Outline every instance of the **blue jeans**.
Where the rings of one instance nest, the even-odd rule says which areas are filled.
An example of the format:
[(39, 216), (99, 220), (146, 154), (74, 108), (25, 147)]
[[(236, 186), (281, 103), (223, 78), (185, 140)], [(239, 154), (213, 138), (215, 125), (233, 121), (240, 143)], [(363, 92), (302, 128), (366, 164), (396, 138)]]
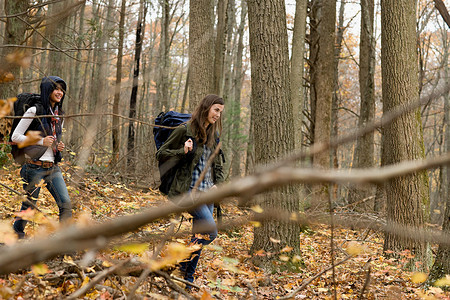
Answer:
[[(202, 205), (189, 212), (193, 217), (193, 235), (191, 239), (191, 243), (206, 245), (210, 244), (217, 236), (217, 229), (215, 221), (213, 215), (214, 208), (214, 204), (210, 204), (208, 205)], [(184, 275), (184, 279), (190, 282), (194, 282), (194, 275), (198, 262), (202, 249), (199, 249), (191, 254), (189, 260), (180, 263), (180, 269)], [(199, 233), (209, 235), (209, 238), (202, 238), (196, 237), (195, 233)]]
[[(72, 208), (68, 192), (60, 169), (57, 165), (50, 168), (45, 168), (33, 164), (27, 163), (22, 168), (20, 172), (21, 176), (25, 182), (23, 186), (27, 194), (27, 199), (35, 205), (40, 191), (40, 187), (36, 186), (43, 179), (49, 191), (54, 198), (59, 210), (59, 218), (60, 222), (71, 218), (72, 214)], [(24, 237), (24, 231), (27, 221), (17, 216), (13, 226), (19, 237)], [(29, 204), (23, 201), (21, 211), (28, 209), (29, 207), (34, 208)]]

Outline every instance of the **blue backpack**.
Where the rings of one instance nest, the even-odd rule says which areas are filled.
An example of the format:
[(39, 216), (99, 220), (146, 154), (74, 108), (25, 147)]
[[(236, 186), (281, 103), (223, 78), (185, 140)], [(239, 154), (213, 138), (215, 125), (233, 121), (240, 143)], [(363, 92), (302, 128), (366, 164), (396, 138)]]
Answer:
[[(155, 120), (155, 125), (171, 127), (173, 128), (169, 128), (159, 127), (155, 126), (153, 130), (154, 137), (156, 148), (159, 149), (165, 142), (176, 127), (189, 121), (191, 117), (191, 114), (182, 113), (174, 111), (167, 112), (161, 112)], [(159, 189), (162, 193), (166, 195), (168, 194), (174, 178), (176, 171), (176, 167), (179, 162), (173, 161), (158, 161), (158, 166), (160, 174), (160, 179), (161, 183)]]
[[(155, 125), (171, 127), (176, 127), (180, 125), (189, 121), (191, 117), (191, 114), (177, 112), (175, 111), (171, 111), (167, 112), (161, 112), (155, 120)], [(161, 147), (168, 138), (174, 129), (170, 128), (157, 127), (155, 126), (153, 130), (154, 138), (157, 150)]]

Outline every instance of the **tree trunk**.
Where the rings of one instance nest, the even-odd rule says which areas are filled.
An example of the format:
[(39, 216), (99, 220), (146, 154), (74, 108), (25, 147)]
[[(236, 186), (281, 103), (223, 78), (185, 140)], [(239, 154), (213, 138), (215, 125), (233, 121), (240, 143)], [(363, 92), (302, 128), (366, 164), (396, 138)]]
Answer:
[(66, 33), (70, 12), (73, 8), (74, 1), (70, 0), (71, 1), (58, 1), (51, 3), (49, 3), (48, 8), (49, 15), (46, 20), (47, 24), (46, 29), (46, 37), (51, 43), (50, 47), (56, 50), (48, 54), (48, 68), (45, 72), (50, 75), (54, 74), (65, 78), (64, 72), (69, 70), (64, 67), (67, 63), (67, 56), (62, 51), (65, 47), (66, 42), (65, 41)]
[[(387, 113), (398, 107), (406, 106), (410, 102), (418, 101), (419, 90), (416, 42), (416, 0), (384, 0), (381, 7), (382, 43), (382, 53), (381, 51), (383, 113)], [(428, 218), (424, 208), (429, 206), (428, 178), (426, 172), (422, 171), (417, 173), (392, 179), (386, 183), (387, 221), (389, 225), (397, 224), (421, 228)], [(421, 118), (419, 110), (400, 117), (383, 129), (384, 137), (384, 164), (391, 165), (405, 160), (424, 159), (424, 149)], [(427, 245), (412, 238), (402, 238), (391, 232), (385, 232), (384, 251), (393, 251), (393, 256), (399, 256), (401, 251), (409, 250), (415, 256), (414, 260), (422, 263), (410, 265), (422, 269), (427, 268)]]
[[(336, 33), (336, 39), (334, 51), (334, 81), (332, 102), (331, 119), (331, 136), (339, 136), (339, 107), (341, 106), (340, 91), (339, 70), (340, 58), (341, 60), (342, 45), (344, 38), (345, 27), (344, 24), (344, 19), (345, 7), (346, 1), (341, 1), (339, 11), (337, 28)], [(334, 147), (331, 151), (332, 168), (337, 169), (339, 168), (338, 147)], [(332, 199), (337, 199), (339, 194), (340, 185), (336, 184), (331, 184), (330, 186), (332, 195)]]
[(214, 5), (214, 1), (206, 0), (190, 0), (189, 47), (189, 67), (190, 71), (189, 96), (189, 106), (191, 113), (199, 102), (208, 94), (213, 93), (214, 89)]
[[(2, 82), (0, 85), (0, 99), (4, 99), (17, 96), (19, 84), (20, 66), (14, 63), (6, 63), (5, 60), (7, 56), (18, 49), (15, 47), (3, 47), (1, 53), (1, 58), (0, 75), (2, 79), (8, 71), (12, 76), (13, 81), (9, 82)], [(3, 38), (3, 45), (22, 45), (25, 41), (25, 34), (27, 26), (25, 22), (16, 17), (9, 18), (6, 18), (5, 30), (5, 34)], [(16, 0), (12, 1), (4, 1), (4, 10), (6, 15), (13, 15), (27, 11), (29, 4), (29, 0)], [(22, 18), (27, 17), (22, 15)]]
[[(255, 163), (261, 165), (269, 163), (290, 152), (294, 149), (294, 142), (292, 108), (290, 96), (290, 81), (288, 43), (286, 21), (286, 14), (284, 0), (266, 0), (262, 1), (248, 0), (248, 8), (251, 66), (252, 94), (251, 105), (254, 130)], [(262, 223), (260, 227), (255, 227), (253, 244), (251, 248), (252, 253), (262, 250), (273, 254), (265, 257), (255, 255), (255, 263), (267, 269), (297, 268), (298, 264), (292, 261), (282, 264), (274, 264), (275, 259), (279, 263), (278, 256), (283, 248), (287, 246), (294, 248), (288, 255), (292, 256), (300, 254), (299, 239), (300, 230), (298, 226), (288, 222), (269, 220)], [(292, 186), (287, 186), (262, 195), (261, 205), (264, 210), (280, 210), (294, 212), (299, 211), (299, 202)], [(273, 240), (280, 240), (279, 244)]]
[(120, 157), (120, 146), (121, 142), (120, 129), (119, 109), (120, 101), (121, 88), (122, 74), (123, 50), (124, 44), (124, 28), (126, 13), (126, 0), (122, 0), (121, 4), (119, 25), (118, 48), (118, 52), (116, 66), (116, 76), (114, 97), (113, 106), (113, 113), (114, 115), (112, 121), (113, 122), (112, 131), (113, 155), (111, 164), (114, 168)]
[(136, 125), (134, 119), (136, 118), (137, 96), (139, 79), (140, 65), (141, 54), (142, 48), (142, 44), (143, 34), (145, 30), (144, 22), (146, 13), (146, 9), (145, 0), (140, 1), (139, 15), (137, 24), (136, 35), (135, 47), (134, 66), (133, 77), (132, 90), (130, 99), (129, 112), (129, 118), (130, 118), (128, 131), (127, 154), (127, 165), (130, 171), (135, 170), (135, 137), (136, 133), (135, 128)]
[[(82, 97), (81, 92), (81, 78), (80, 78), (82, 63), (81, 64), (82, 52), (77, 50), (76, 56), (76, 60), (72, 69), (73, 72), (70, 79), (71, 85), (71, 111), (68, 110), (67, 114), (72, 113), (77, 114), (81, 112), (81, 101)], [(80, 119), (76, 118), (71, 121), (72, 126), (70, 131), (70, 140), (68, 136), (66, 139), (70, 141), (69, 145), (72, 147), (80, 143), (79, 139), (82, 137), (80, 122), (81, 124)], [(80, 12), (74, 16), (74, 26), (78, 25), (78, 36), (83, 36), (84, 32), (85, 11), (86, 7), (85, 3), (83, 3), (80, 8)], [(82, 48), (82, 39), (78, 38), (76, 44), (78, 48)]]
[(225, 42), (226, 30), (226, 12), (228, 0), (218, 0), (217, 7), (217, 31), (215, 43), (214, 58), (214, 94), (221, 95), (223, 94), (224, 63)]
[(236, 138), (237, 144), (232, 149), (233, 152), (231, 165), (232, 171), (232, 177), (240, 177), (242, 174), (241, 169), (242, 157), (243, 145), (241, 135), (242, 130), (241, 109), (241, 95), (243, 76), (243, 72), (242, 63), (244, 46), (243, 42), (247, 11), (247, 4), (245, 0), (241, 0), (241, 18), (237, 33), (238, 38), (237, 45), (237, 51), (235, 57), (233, 81), (233, 85), (234, 89), (233, 94), (234, 95), (233, 100), (236, 105), (235, 120), (232, 125), (232, 135), (238, 137)]
[[(315, 44), (315, 50), (317, 54), (315, 56), (313, 77), (314, 84), (313, 88), (315, 97), (314, 122), (314, 144), (329, 142), (331, 133), (331, 115), (334, 81), (333, 71), (334, 67), (335, 24), (336, 18), (336, 0), (321, 0), (314, 2), (314, 9), (317, 22), (317, 31), (316, 36), (318, 40)], [(322, 210), (326, 207), (330, 196), (330, 192), (327, 185), (323, 184), (313, 185), (313, 207)], [(330, 169), (330, 154), (328, 150), (320, 153), (315, 154), (313, 158), (313, 164), (315, 168)]]
[(304, 82), (303, 78), (304, 74), (304, 56), (305, 48), (306, 26), (307, 4), (307, 0), (296, 0), (296, 6), (293, 35), (292, 55), (291, 62), (291, 97), (293, 106), (294, 124), (294, 137), (295, 148), (298, 152), (302, 147), (302, 129), (303, 111), (305, 95)]
[[(448, 246), (440, 245), (437, 252), (433, 266), (428, 279), (429, 283), (434, 284), (436, 280), (445, 277), (445, 275), (450, 274), (450, 247)], [(442, 186), (444, 187), (441, 191), (441, 199), (445, 199), (446, 207), (443, 212), (443, 219), (442, 232), (449, 234), (450, 232), (450, 194), (449, 190), (450, 184), (450, 168), (448, 165), (443, 167), (443, 173)], [(450, 96), (448, 92), (444, 97), (444, 150), (446, 153), (450, 153)], [(447, 62), (449, 57), (449, 45), (447, 31), (444, 29), (442, 36), (444, 48), (443, 62)], [(448, 65), (444, 65), (444, 75), (446, 86), (450, 86), (450, 74)]]
[(237, 104), (235, 101), (233, 90), (233, 57), (235, 53), (236, 36), (234, 33), (234, 29), (236, 25), (235, 8), (235, 0), (228, 0), (228, 4), (226, 8), (226, 28), (225, 32), (226, 36), (224, 40), (225, 46), (225, 51), (223, 71), (223, 83), (221, 88), (225, 102), (225, 108), (224, 115), (225, 119), (224, 124), (223, 145), (224, 151), (226, 155), (226, 159), (224, 164), (225, 176), (228, 177), (233, 158), (234, 148), (237, 147), (237, 136), (234, 132), (234, 125), (237, 119)]
[[(373, 35), (374, 21), (374, 0), (361, 0), (361, 25), (360, 34), (361, 38), (360, 47), (360, 67), (359, 72), (360, 94), (361, 100), (358, 127), (362, 127), (373, 120), (375, 116), (375, 95), (374, 91), (375, 55), (375, 40)], [(372, 132), (362, 137), (358, 138), (353, 161), (353, 168), (369, 168), (373, 167), (375, 163), (374, 156), (374, 133)], [(374, 188), (369, 186), (364, 188), (352, 188), (349, 192), (349, 203), (355, 203), (368, 198), (374, 194)], [(368, 211), (369, 205), (366, 204), (372, 202), (365, 201), (357, 207), (364, 211)]]
[(170, 1), (164, 0), (160, 2), (162, 7), (161, 30), (161, 40), (159, 48), (159, 61), (158, 65), (159, 67), (158, 72), (159, 74), (157, 90), (157, 100), (160, 105), (160, 111), (166, 111), (170, 109), (169, 84), (169, 71), (170, 65), (169, 48), (169, 37), (170, 15)]

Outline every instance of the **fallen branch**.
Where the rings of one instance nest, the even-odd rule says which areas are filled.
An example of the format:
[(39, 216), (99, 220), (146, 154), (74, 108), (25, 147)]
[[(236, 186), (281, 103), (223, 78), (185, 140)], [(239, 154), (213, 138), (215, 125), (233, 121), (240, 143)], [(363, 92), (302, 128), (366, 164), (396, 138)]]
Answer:
[(277, 299), (284, 300), (290, 299), (292, 298), (302, 290), (306, 287), (313, 281), (328, 271), (329, 271), (343, 263), (347, 261), (351, 258), (351, 256), (347, 256), (346, 258), (321, 271), (309, 279), (305, 282), (298, 288), (293, 291), (287, 295), (285, 296), (281, 296), (277, 297)]
[(154, 273), (164, 278), (165, 278), (166, 282), (167, 282), (168, 286), (180, 293), (182, 294), (189, 299), (197, 299), (191, 295), (178, 285), (177, 284), (173, 282), (172, 278), (166, 273), (161, 271), (154, 271)]
[(116, 265), (112, 266), (112, 267), (101, 272), (88, 283), (67, 297), (66, 299), (72, 300), (73, 299), (77, 299), (81, 297), (87, 293), (91, 288), (95, 287), (97, 283), (98, 283), (106, 277), (114, 272), (128, 262), (131, 259), (127, 259), (122, 261)]
[(367, 268), (364, 285), (363, 284), (363, 288), (362, 288), (358, 299), (360, 300), (364, 299), (364, 294), (368, 287), (370, 282), (371, 274), (371, 265), (370, 267), (371, 257), (364, 266), (367, 267)]

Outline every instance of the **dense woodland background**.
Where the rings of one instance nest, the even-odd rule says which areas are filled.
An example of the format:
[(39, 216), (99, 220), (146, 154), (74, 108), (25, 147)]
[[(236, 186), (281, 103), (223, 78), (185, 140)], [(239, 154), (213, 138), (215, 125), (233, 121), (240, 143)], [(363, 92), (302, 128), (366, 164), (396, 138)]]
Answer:
[[(175, 110), (188, 113), (208, 93), (220, 94), (226, 102), (222, 147), (226, 154), (227, 185), (210, 196), (200, 197), (200, 201), (239, 200), (240, 207), (250, 207), (261, 216), (249, 249), (254, 264), (264, 269), (280, 269), (271, 256), (254, 255), (260, 251), (279, 253), (289, 247), (288, 261), (293, 265), (302, 252), (300, 237), (306, 225), (315, 222), (361, 229), (370, 228), (383, 234), (383, 256), (397, 258), (404, 257), (404, 250), (412, 253), (404, 269), (430, 274), (425, 285), (430, 286), (450, 272), (450, 176), (448, 169), (450, 147), (449, 2), (438, 0), (385, 0), (381, 1), (281, 0), (158, 0), (0, 0), (0, 74), (0, 98), (5, 108), (19, 92), (38, 92), (41, 77), (58, 74), (68, 85), (64, 106), (66, 112), (64, 140), (66, 146), (65, 161), (74, 185), (93, 175), (98, 181), (155, 191), (159, 180), (153, 137), (154, 119), (162, 111)], [(92, 232), (111, 238), (155, 220), (147, 217), (146, 221), (134, 223), (121, 232), (101, 228)], [(10, 120), (2, 108), (2, 136), (6, 139)], [(25, 267), (40, 260), (36, 257), (17, 267)], [(0, 256), (0, 268), (4, 274), (18, 269), (3, 269)], [(8, 144), (2, 144), (1, 153), (8, 153)], [(177, 209), (160, 212), (165, 217)], [(51, 252), (43, 258), (50, 258), (60, 252)], [(12, 163), (3, 154), (5, 166)], [(332, 241), (330, 253), (336, 251)]]

